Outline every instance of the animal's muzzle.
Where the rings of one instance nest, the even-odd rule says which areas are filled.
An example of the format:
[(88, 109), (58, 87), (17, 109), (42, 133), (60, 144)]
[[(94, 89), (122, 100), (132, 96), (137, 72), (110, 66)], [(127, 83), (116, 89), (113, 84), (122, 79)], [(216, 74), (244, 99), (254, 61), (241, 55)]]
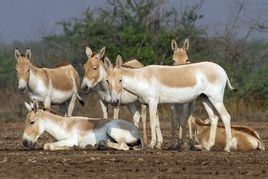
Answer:
[(116, 99), (112, 100), (111, 98), (110, 103), (114, 106), (118, 106), (120, 101), (118, 100), (120, 99)]
[(84, 91), (85, 94), (89, 94), (89, 93), (91, 89), (92, 88), (88, 87), (88, 85), (84, 85), (81, 87), (82, 91)]
[(34, 146), (36, 146), (32, 143), (33, 142), (25, 139), (22, 141), (22, 144), (26, 147), (30, 149), (34, 149)]
[(26, 87), (18, 87), (19, 94), (21, 95), (25, 94), (26, 90)]

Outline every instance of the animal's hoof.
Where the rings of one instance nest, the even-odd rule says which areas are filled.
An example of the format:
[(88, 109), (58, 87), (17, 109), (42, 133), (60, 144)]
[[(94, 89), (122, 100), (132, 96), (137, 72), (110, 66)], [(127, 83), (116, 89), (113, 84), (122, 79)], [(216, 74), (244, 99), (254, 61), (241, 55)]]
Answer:
[(230, 151), (230, 147), (225, 147), (224, 150), (225, 151), (229, 153)]
[(162, 150), (161, 145), (162, 144), (158, 144), (154, 147), (156, 147), (156, 149)]
[(51, 150), (51, 145), (48, 143), (46, 143), (43, 148), (45, 150)]
[(152, 143), (148, 145), (148, 148), (154, 149), (155, 145), (156, 144), (152, 144)]

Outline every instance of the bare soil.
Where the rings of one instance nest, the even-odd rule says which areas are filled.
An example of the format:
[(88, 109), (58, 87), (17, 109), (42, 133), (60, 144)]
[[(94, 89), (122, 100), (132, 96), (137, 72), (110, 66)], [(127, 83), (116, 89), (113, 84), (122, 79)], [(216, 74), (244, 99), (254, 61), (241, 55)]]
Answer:
[[(40, 140), (39, 149), (33, 150), (29, 150), (23, 147), (21, 143), (21, 138), (24, 125), (22, 122), (10, 123), (0, 122), (0, 177), (10, 177), (15, 178), (20, 177), (42, 177), (46, 178), (51, 177), (94, 177), (117, 178), (134, 178), (141, 177), (145, 178), (160, 177), (187, 177), (199, 178), (216, 177), (225, 178), (230, 177), (234, 178), (241, 177), (257, 177), (268, 178), (268, 151), (262, 151), (242, 152), (232, 151), (230, 154), (222, 151), (213, 151), (209, 152), (203, 151), (173, 151), (167, 149), (170, 143), (170, 121), (162, 121), (161, 126), (164, 138), (163, 150), (151, 150), (147, 149), (138, 151), (126, 151), (104, 150), (97, 151), (92, 149), (88, 149), (84, 150), (76, 149), (68, 151), (58, 151), (54, 152), (42, 151), (41, 146), (46, 142), (51, 142), (53, 139), (46, 135), (42, 136)], [(268, 122), (234, 122), (234, 124), (241, 124), (250, 126), (258, 131), (266, 146), (268, 146)]]

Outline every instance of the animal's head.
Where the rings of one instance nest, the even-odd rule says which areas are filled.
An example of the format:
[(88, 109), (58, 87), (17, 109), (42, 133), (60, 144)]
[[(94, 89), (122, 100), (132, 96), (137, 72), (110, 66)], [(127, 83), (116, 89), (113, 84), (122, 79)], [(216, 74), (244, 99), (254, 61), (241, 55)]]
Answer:
[(40, 119), (42, 118), (37, 114), (41, 111), (36, 111), (35, 112), (33, 103), (29, 103), (31, 104), (25, 102), (25, 105), (28, 110), (28, 114), (27, 114), (25, 122), (25, 126), (23, 134), (23, 142), (22, 142), (24, 146), (31, 149), (34, 148), (35, 144), (36, 144), (39, 137), (44, 131), (44, 129), (41, 124)]
[(190, 63), (189, 58), (188, 60), (188, 56), (186, 52), (189, 48), (189, 40), (187, 39), (186, 38), (183, 45), (180, 49), (178, 46), (175, 40), (173, 39), (171, 42), (171, 47), (173, 51), (173, 57), (172, 55), (173, 65), (179, 65), (183, 64)]
[(100, 70), (100, 62), (102, 59), (105, 53), (105, 47), (102, 48), (98, 53), (94, 54), (93, 54), (92, 50), (88, 47), (86, 47), (86, 54), (88, 58), (87, 62), (84, 65), (84, 70), (85, 72), (83, 80), (81, 85), (81, 89), (85, 91), (87, 93), (89, 93), (90, 89), (92, 88), (101, 81)]
[(123, 88), (122, 75), (122, 68), (121, 70), (122, 64), (122, 57), (119, 55), (118, 55), (116, 60), (116, 64), (114, 68), (110, 61), (107, 57), (104, 60), (104, 64), (107, 70), (107, 81), (111, 98), (111, 103), (114, 105), (118, 105), (120, 101), (120, 99), (122, 92)]
[(210, 127), (210, 121), (209, 119), (203, 120), (199, 119), (201, 118), (192, 117), (191, 120), (192, 125), (194, 130), (196, 134), (199, 134), (200, 133), (208, 127)]
[(17, 61), (17, 63), (15, 69), (17, 74), (18, 80), (18, 89), (20, 94), (24, 94), (26, 92), (27, 86), (29, 80), (30, 72), (32, 64), (30, 63), (31, 55), (31, 50), (29, 49), (27, 49), (25, 55), (20, 53), (18, 49), (16, 48), (14, 52), (15, 57)]

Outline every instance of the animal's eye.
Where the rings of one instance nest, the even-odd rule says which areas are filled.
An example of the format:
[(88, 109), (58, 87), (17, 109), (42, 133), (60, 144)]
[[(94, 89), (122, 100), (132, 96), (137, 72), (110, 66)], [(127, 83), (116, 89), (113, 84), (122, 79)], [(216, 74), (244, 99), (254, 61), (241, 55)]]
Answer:
[(107, 80), (106, 81), (109, 85), (109, 81)]
[(34, 124), (34, 121), (31, 121), (30, 123), (31, 125)]
[(16, 71), (17, 73), (17, 69), (13, 69)]
[(29, 72), (31, 70), (29, 69), (26, 71)]
[(120, 79), (119, 81), (121, 84), (122, 80), (122, 79)]
[(94, 67), (93, 70), (96, 70), (97, 68), (98, 67)]

